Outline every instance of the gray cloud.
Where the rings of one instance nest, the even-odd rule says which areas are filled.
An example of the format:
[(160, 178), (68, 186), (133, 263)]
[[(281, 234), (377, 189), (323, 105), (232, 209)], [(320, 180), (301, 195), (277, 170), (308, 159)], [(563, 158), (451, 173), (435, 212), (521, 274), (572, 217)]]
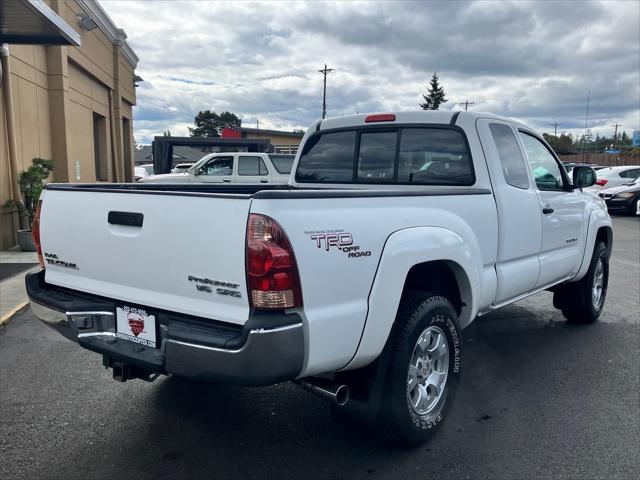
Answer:
[(461, 109), (457, 103), (468, 98), (476, 102), (472, 109), (515, 117), (545, 132), (553, 121), (574, 134), (583, 128), (587, 90), (591, 90), (590, 127), (602, 134), (610, 134), (612, 123), (623, 123), (626, 130), (640, 127), (640, 5), (636, 2), (513, 1), (421, 2), (274, 2), (268, 3), (103, 1), (104, 8), (128, 34), (129, 41), (141, 59), (137, 72), (145, 79), (138, 91), (140, 98), (135, 115), (136, 140), (145, 142), (169, 127), (174, 134), (187, 134), (189, 115), (203, 109), (230, 110), (242, 117), (246, 124), (280, 128), (305, 128), (321, 115), (321, 75), (316, 71), (326, 62), (337, 70), (329, 76), (328, 99), (330, 116), (357, 112), (416, 109), (432, 72), (437, 71), (450, 99), (445, 109)]

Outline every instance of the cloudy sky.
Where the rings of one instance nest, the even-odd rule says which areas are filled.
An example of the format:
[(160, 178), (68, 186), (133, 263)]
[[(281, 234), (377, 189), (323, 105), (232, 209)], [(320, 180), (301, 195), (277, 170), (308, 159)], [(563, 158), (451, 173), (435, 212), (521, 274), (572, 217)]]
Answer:
[(470, 109), (518, 118), (542, 131), (553, 131), (552, 123), (559, 122), (559, 131), (578, 133), (584, 129), (587, 92), (591, 91), (589, 126), (594, 133), (610, 135), (616, 122), (629, 133), (640, 126), (640, 3), (636, 0), (609, 2), (554, 1), (444, 2), (357, 1), (289, 3), (285, 2), (125, 1), (101, 0), (104, 9), (127, 34), (129, 43), (141, 59), (136, 72), (146, 80), (140, 84), (134, 124), (136, 141), (146, 143), (168, 128), (173, 135), (185, 135), (198, 110), (232, 111), (242, 118), (244, 126), (281, 129), (305, 128), (321, 115), (322, 75), (316, 71), (326, 63), (336, 70), (328, 76), (328, 116), (361, 112), (417, 109), (432, 73), (437, 71), (450, 99), (443, 108), (460, 110), (458, 103), (468, 99), (476, 102)]

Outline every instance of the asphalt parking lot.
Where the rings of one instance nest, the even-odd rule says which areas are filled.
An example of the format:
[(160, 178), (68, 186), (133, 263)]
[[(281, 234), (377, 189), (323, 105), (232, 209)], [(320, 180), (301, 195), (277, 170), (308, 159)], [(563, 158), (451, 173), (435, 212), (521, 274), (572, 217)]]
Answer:
[(435, 441), (413, 450), (397, 450), (359, 432), (331, 423), (325, 402), (289, 384), (259, 389), (190, 383), (166, 376), (150, 384), (139, 381), (117, 384), (103, 367), (99, 356), (81, 349), (39, 323), (28, 310), (0, 331), (0, 478), (26, 478), (267, 478), (433, 478), (634, 478), (640, 470), (640, 382), (640, 218), (617, 216), (614, 220), (615, 243), (608, 296), (600, 323), (579, 327), (567, 325), (546, 292), (476, 320), (464, 333), (464, 376), (451, 415)]

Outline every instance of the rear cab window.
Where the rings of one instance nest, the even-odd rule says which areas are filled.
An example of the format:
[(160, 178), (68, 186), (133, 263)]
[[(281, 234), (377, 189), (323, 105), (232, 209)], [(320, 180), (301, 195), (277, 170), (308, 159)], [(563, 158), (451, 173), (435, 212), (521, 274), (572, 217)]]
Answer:
[(525, 190), (529, 188), (529, 179), (524, 158), (512, 129), (508, 125), (495, 123), (490, 123), (489, 128), (496, 147), (501, 164), (505, 180), (510, 185), (517, 188)]
[(452, 126), (409, 126), (397, 128), (361, 128), (321, 133), (310, 138), (305, 144), (298, 163), (296, 180), (301, 183), (400, 184), (405, 185), (472, 185), (475, 181), (472, 161), (467, 141), (460, 128)]

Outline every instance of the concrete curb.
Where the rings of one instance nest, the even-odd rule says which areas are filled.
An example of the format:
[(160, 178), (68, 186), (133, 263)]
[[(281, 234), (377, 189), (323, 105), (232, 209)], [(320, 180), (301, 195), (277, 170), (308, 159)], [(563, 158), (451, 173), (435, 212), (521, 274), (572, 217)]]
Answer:
[(27, 301), (19, 304), (15, 307), (3, 315), (0, 319), (0, 326), (3, 326), (9, 323), (14, 316), (25, 311), (28, 307), (29, 303)]

